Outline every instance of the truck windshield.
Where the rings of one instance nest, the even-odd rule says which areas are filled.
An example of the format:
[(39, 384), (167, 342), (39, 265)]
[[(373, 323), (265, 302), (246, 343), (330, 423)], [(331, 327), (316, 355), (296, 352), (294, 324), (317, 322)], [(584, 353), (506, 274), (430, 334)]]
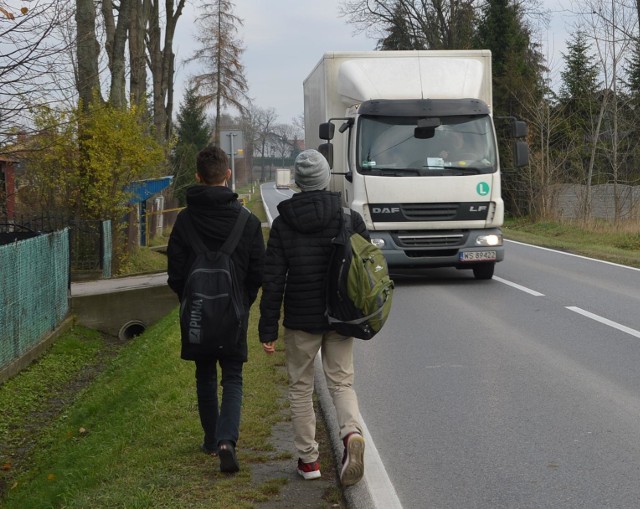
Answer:
[(394, 176), (419, 175), (423, 176), (464, 175), (495, 172), (497, 168), (497, 151), (491, 119), (487, 114), (482, 116), (471, 116), (439, 117), (440, 125), (435, 128), (433, 137), (426, 139), (418, 139), (413, 135), (419, 118), (406, 117), (364, 116), (360, 117), (356, 159), (358, 162), (357, 169), (360, 173), (376, 175)]

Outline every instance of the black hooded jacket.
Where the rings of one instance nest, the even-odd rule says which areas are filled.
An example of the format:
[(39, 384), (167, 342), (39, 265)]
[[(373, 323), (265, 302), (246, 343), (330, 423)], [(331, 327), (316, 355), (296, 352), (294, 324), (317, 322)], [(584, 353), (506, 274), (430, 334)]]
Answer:
[[(341, 194), (324, 190), (298, 193), (278, 205), (279, 216), (273, 221), (265, 257), (262, 296), (260, 306), (259, 334), (261, 343), (277, 340), (281, 305), (284, 300), (284, 314), (283, 325), (288, 328), (313, 333), (321, 333), (330, 330), (325, 314), (325, 280), (332, 248), (331, 241), (338, 234), (341, 218)], [(351, 212), (353, 230), (370, 239), (362, 218), (357, 212)]]
[[(177, 295), (181, 298), (188, 274), (196, 255), (189, 241), (185, 224), (185, 214), (189, 214), (194, 227), (209, 250), (216, 250), (220, 248), (230, 233), (234, 225), (242, 205), (237, 199), (238, 195), (225, 186), (216, 186), (196, 185), (187, 189), (187, 208), (181, 211), (178, 215), (170, 236), (167, 250), (168, 264), (168, 284)], [(260, 220), (253, 214), (249, 217), (237, 247), (232, 256), (238, 280), (243, 287), (244, 301), (247, 311), (255, 300), (262, 281), (263, 262), (265, 249)], [(246, 361), (247, 357), (246, 337), (235, 356)], [(196, 360), (193, 354), (187, 351), (183, 342), (182, 358)]]

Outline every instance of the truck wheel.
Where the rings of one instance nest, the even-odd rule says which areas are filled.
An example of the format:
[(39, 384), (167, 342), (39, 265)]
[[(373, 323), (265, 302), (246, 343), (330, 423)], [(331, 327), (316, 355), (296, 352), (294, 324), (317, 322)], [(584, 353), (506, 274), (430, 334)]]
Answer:
[(487, 280), (492, 278), (494, 273), (495, 263), (481, 263), (483, 264), (478, 264), (473, 267), (473, 271), (475, 279), (480, 280)]

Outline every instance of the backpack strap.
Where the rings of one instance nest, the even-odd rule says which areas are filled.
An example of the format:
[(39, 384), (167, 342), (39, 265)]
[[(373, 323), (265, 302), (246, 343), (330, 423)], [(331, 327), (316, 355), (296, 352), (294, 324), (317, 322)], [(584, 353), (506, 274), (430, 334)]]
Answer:
[[(233, 228), (224, 243), (219, 250), (230, 256), (235, 249), (239, 241), (247, 221), (251, 214), (245, 207), (241, 207), (239, 214)], [(185, 215), (186, 221), (185, 223), (187, 234), (192, 245), (197, 254), (208, 252), (209, 250), (196, 230), (194, 226), (188, 210)]]
[(345, 230), (346, 230), (348, 234), (350, 234), (354, 232), (353, 225), (353, 217), (351, 214), (352, 210), (348, 207), (343, 207), (342, 210), (342, 218)]
[(220, 251), (230, 256), (235, 249), (240, 239), (246, 223), (251, 214), (244, 206), (241, 209), (235, 224), (230, 234), (220, 249)]

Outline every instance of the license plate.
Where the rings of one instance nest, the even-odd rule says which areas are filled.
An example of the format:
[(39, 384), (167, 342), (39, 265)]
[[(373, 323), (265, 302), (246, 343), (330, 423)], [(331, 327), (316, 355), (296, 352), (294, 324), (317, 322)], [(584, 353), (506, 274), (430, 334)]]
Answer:
[(468, 261), (495, 261), (497, 257), (495, 250), (491, 250), (487, 251), (475, 251), (461, 252), (459, 256), (461, 261), (465, 262)]

